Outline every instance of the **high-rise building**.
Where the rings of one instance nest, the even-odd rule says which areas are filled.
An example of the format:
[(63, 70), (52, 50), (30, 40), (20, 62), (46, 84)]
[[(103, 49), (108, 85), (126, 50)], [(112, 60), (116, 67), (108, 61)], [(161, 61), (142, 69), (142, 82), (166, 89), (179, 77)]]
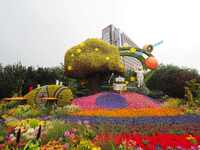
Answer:
[[(111, 25), (108, 26), (102, 30), (102, 39), (107, 42), (114, 45), (121, 47), (125, 45), (125, 44), (129, 44), (127, 45), (131, 47), (139, 48), (125, 33), (120, 31), (120, 29), (115, 27), (115, 26), (111, 24)], [(125, 69), (128, 70), (132, 69), (134, 70), (136, 69), (142, 65), (140, 61), (135, 58), (127, 56), (123, 56), (125, 57), (121, 57), (121, 61), (125, 64)]]
[(122, 45), (120, 46), (122, 46), (126, 43), (131, 47), (139, 48), (138, 47), (128, 36), (127, 36), (124, 32), (122, 33), (121, 34), (121, 41)]
[(124, 46), (122, 45), (127, 44), (132, 47), (138, 47), (125, 33), (120, 31), (120, 29), (115, 27), (115, 26), (111, 24), (111, 25), (108, 26), (102, 30), (102, 39), (107, 42), (114, 45), (119, 46)]
[(108, 26), (102, 30), (102, 39), (107, 42), (114, 45), (119, 46), (121, 46), (120, 36), (120, 32), (119, 29), (118, 29), (112, 25), (110, 25)]

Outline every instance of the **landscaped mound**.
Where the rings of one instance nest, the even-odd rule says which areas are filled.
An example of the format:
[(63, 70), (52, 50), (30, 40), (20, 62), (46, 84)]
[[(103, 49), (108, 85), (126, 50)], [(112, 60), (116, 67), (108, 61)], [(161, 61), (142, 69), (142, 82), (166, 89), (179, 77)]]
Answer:
[(160, 106), (160, 104), (159, 104), (149, 97), (139, 94), (130, 92), (122, 93), (122, 94), (107, 92), (102, 92), (104, 93), (100, 93), (93, 95), (85, 97), (78, 98), (72, 101), (74, 102), (72, 102), (74, 105), (78, 105), (81, 109), (86, 109), (103, 108), (133, 108), (137, 109), (146, 108), (159, 108)]

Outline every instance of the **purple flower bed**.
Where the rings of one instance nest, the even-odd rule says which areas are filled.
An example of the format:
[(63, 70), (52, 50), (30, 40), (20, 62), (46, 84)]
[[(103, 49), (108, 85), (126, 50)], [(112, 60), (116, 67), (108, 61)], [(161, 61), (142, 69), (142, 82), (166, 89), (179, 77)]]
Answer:
[(192, 123), (200, 123), (200, 116), (192, 115), (185, 115), (183, 116), (176, 116), (158, 117), (149, 117), (131, 118), (127, 118), (113, 117), (100, 117), (78, 116), (66, 116), (55, 118), (58, 119), (59, 119), (71, 122), (86, 121), (88, 121), (93, 124), (109, 123), (114, 124), (122, 124), (137, 125), (154, 124), (175, 124)]
[(96, 100), (96, 105), (101, 108), (124, 108), (128, 106), (128, 103), (127, 103), (125, 98), (120, 95), (116, 93), (106, 93), (104, 94), (103, 94), (97, 97)]

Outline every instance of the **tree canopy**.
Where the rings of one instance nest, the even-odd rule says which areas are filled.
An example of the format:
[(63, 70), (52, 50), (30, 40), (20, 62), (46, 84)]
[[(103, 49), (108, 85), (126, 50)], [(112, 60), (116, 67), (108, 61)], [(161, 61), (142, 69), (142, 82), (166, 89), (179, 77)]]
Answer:
[(157, 69), (156, 69), (154, 73), (151, 77), (147, 82), (147, 86), (152, 90), (155, 90), (162, 91), (168, 95), (174, 97), (178, 97), (183, 98), (184, 96), (185, 91), (184, 87), (186, 86), (186, 81), (189, 81), (196, 78), (197, 82), (200, 82), (200, 76), (196, 70), (187, 68), (181, 68), (177, 66), (171, 65), (162, 65)]
[(33, 86), (33, 88), (37, 87), (37, 84), (44, 85), (51, 84), (55, 84), (56, 80), (62, 81), (64, 84), (68, 85), (68, 81), (69, 81), (64, 74), (64, 69), (62, 66), (54, 67), (48, 68), (50, 67), (41, 67), (35, 68), (32, 66), (25, 66), (20, 63), (16, 63), (18, 64), (8, 65), (4, 66), (0, 64), (0, 99), (6, 97), (10, 97), (19, 93), (23, 95), (27, 93), (28, 91), (29, 86)]
[(111, 45), (104, 41), (99, 39), (89, 39), (71, 48), (66, 52), (65, 59), (65, 71), (67, 75), (67, 76), (75, 78), (85, 78), (91, 76), (95, 74), (102, 74), (110, 72), (124, 73), (124, 67), (122, 63), (120, 61), (120, 56), (119, 51), (117, 47), (113, 45)]

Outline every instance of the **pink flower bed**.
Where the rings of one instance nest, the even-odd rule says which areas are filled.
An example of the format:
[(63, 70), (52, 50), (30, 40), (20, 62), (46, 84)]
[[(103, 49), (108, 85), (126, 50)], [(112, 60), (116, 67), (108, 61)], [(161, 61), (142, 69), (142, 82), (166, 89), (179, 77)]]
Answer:
[(83, 109), (87, 109), (90, 108), (91, 109), (98, 108), (96, 105), (96, 99), (99, 95), (100, 96), (101, 93), (99, 93), (94, 95), (83, 97), (81, 97), (73, 100), (72, 104), (77, 105), (81, 108)]
[(134, 108), (138, 109), (143, 108), (158, 108), (160, 106), (158, 102), (155, 102), (152, 98), (136, 93), (127, 92), (125, 93), (121, 94), (125, 97), (128, 104), (129, 109), (130, 108)]
[[(126, 92), (119, 95), (123, 97), (124, 97), (127, 104), (127, 108), (133, 108), (137, 109), (144, 108), (156, 108), (160, 107), (160, 104), (156, 102), (152, 99), (151, 98), (137, 93), (130, 92)], [(100, 108), (100, 107), (96, 105), (96, 100), (99, 96), (104, 94), (108, 94), (108, 92), (104, 93), (100, 93), (93, 95), (79, 98), (75, 99), (74, 99), (72, 103), (75, 105), (77, 105), (82, 109), (91, 109)]]

